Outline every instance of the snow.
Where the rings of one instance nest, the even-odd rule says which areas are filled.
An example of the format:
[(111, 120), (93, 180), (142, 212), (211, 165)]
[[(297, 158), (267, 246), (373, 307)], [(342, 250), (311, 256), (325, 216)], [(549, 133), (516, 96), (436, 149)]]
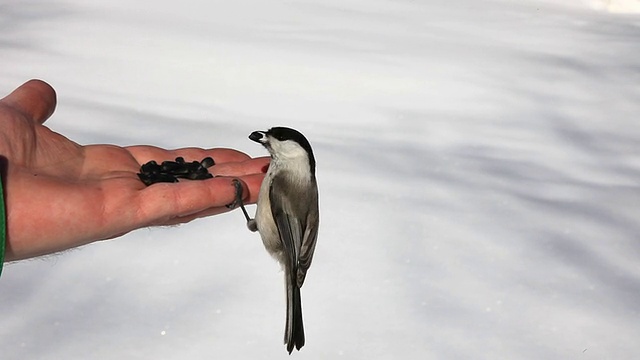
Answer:
[(640, 0), (592, 0), (590, 3), (594, 9), (602, 10), (614, 13), (640, 13)]
[[(306, 133), (316, 151), (321, 205), (321, 229), (315, 259), (302, 292), (308, 345), (291, 356), (309, 359), (631, 359), (640, 351), (640, 126), (640, 23), (637, 0), (539, 0), (458, 0), (442, 2), (364, 0), (240, 1), (184, 1), (179, 4), (147, 1), (4, 2), (0, 7), (0, 93), (5, 94), (29, 78), (43, 78), (58, 90), (58, 110), (46, 125), (80, 143), (151, 144), (171, 148), (189, 146), (236, 148), (258, 157), (266, 152), (246, 138), (253, 131), (283, 124)], [(264, 250), (258, 236), (247, 231), (239, 210), (177, 227), (142, 229), (115, 240), (96, 243), (60, 254), (7, 265), (0, 280), (0, 351), (2, 359), (109, 359), (268, 358), (283, 357), (284, 302), (282, 272)]]

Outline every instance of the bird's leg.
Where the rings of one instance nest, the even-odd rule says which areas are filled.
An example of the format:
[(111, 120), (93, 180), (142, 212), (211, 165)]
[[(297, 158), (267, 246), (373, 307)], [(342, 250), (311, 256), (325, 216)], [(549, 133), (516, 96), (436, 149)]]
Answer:
[(233, 202), (225, 206), (228, 208), (232, 209), (239, 205), (248, 223), (251, 219), (246, 210), (242, 199), (243, 197), (243, 188), (241, 182), (237, 179), (233, 179), (232, 182), (235, 189), (235, 198)]
[(243, 189), (242, 185), (238, 179), (233, 179), (233, 184), (235, 188), (236, 196), (235, 200), (230, 204), (226, 206), (229, 208), (234, 208), (239, 205), (244, 215), (247, 222), (247, 227), (253, 232), (257, 231), (257, 227), (255, 219), (251, 219), (245, 207), (242, 199), (243, 197)]

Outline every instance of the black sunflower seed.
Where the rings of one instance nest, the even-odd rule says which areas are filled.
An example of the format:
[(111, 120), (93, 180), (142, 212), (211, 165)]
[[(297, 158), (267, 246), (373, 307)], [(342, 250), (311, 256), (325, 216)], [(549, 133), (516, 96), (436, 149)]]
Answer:
[(168, 182), (170, 183), (177, 182), (179, 178), (194, 180), (202, 180), (214, 177), (207, 169), (215, 164), (214, 158), (207, 157), (200, 161), (186, 162), (183, 157), (178, 157), (173, 161), (164, 161), (160, 164), (153, 160), (141, 165), (140, 172), (138, 176), (142, 182), (148, 186), (155, 183), (162, 182)]
[(206, 168), (208, 168), (214, 165), (215, 165), (215, 163), (212, 157), (206, 157), (201, 161), (201, 165)]

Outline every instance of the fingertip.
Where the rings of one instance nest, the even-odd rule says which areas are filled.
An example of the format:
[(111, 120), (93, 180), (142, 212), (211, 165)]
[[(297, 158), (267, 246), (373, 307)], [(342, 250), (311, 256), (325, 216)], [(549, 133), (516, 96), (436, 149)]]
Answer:
[(258, 198), (259, 190), (264, 176), (257, 174), (238, 177), (217, 177), (213, 179), (225, 179), (229, 181), (229, 185), (233, 190), (234, 194), (234, 198), (228, 203), (232, 203), (235, 199), (236, 191), (236, 184), (239, 183), (242, 188), (242, 199), (245, 204), (252, 204), (256, 202)]
[(55, 91), (52, 86), (45, 81), (40, 79), (30, 79), (21, 86), (28, 86), (36, 88), (40, 88), (43, 91), (51, 92), (55, 97)]
[(253, 203), (257, 202), (261, 186), (264, 179), (265, 174), (251, 174), (253, 175), (248, 175), (241, 178), (244, 186), (246, 186), (245, 191), (249, 194), (244, 199), (249, 203)]
[(270, 163), (270, 157), (261, 157), (253, 159), (255, 161), (259, 164), (261, 173), (266, 173), (268, 170)]
[(53, 87), (44, 81), (37, 79), (33, 79), (24, 83), (3, 99), (8, 105), (19, 111), (32, 120), (41, 123), (47, 120), (53, 113), (56, 107), (57, 101), (57, 96)]
[(261, 158), (256, 158), (254, 159), (249, 159), (244, 161), (236, 162), (219, 163), (210, 168), (210, 172), (216, 176), (228, 176), (232, 177), (237, 176), (244, 176), (254, 174), (262, 174), (266, 173), (266, 167), (268, 169), (269, 159)]
[(42, 102), (42, 107), (40, 112), (35, 114), (34, 119), (35, 120), (41, 123), (45, 121), (52, 115), (56, 108), (57, 104), (57, 94), (55, 90), (51, 85), (44, 81), (37, 79), (33, 79), (27, 82), (28, 86), (33, 87), (34, 91), (38, 93)]

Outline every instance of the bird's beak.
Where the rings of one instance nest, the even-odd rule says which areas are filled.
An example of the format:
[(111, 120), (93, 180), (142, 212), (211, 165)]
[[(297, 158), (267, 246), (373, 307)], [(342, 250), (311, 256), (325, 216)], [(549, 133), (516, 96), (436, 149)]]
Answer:
[(266, 136), (265, 132), (261, 131), (255, 131), (250, 134), (249, 139), (256, 142), (263, 144), (266, 140)]

